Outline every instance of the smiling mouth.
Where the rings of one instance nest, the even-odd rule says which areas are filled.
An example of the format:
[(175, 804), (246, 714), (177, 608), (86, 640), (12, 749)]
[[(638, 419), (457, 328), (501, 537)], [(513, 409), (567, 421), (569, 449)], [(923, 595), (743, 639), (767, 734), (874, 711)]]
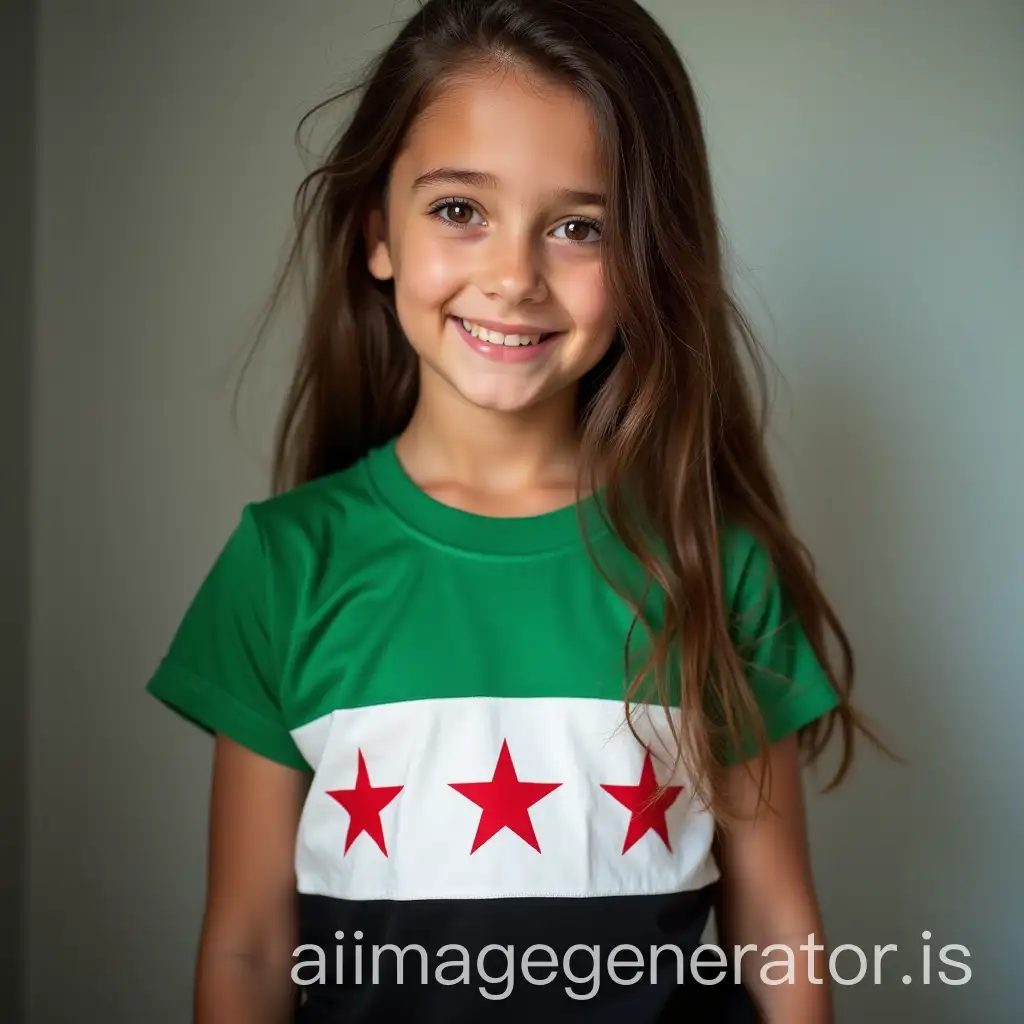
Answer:
[(551, 332), (531, 334), (504, 334), (498, 331), (490, 330), (463, 318), (454, 318), (468, 334), (477, 339), (497, 347), (514, 348), (538, 346), (561, 332)]

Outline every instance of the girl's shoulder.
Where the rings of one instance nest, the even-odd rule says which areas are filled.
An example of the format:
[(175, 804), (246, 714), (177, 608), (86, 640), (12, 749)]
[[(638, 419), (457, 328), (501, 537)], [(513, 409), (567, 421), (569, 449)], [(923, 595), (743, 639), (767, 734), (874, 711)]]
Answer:
[(246, 511), (258, 520), (262, 528), (272, 531), (309, 528), (327, 521), (337, 523), (350, 521), (352, 517), (368, 511), (373, 502), (373, 493), (367, 469), (372, 456), (365, 456), (346, 468), (322, 475), (294, 486), (287, 490), (253, 502), (246, 506)]
[(374, 484), (372, 466), (379, 453), (373, 450), (346, 468), (328, 473), (279, 493), (246, 505), (242, 512), (240, 528), (249, 527), (258, 539), (265, 558), (270, 562), (283, 562), (310, 566), (379, 544), (391, 526), (391, 519)]

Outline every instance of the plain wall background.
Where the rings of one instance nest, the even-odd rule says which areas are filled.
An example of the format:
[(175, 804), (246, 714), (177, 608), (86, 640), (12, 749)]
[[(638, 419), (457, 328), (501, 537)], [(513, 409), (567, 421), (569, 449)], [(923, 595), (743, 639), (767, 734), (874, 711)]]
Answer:
[(32, 263), (34, 148), (34, 22), (32, 0), (0, 0), (0, 107), (4, 131), (0, 147), (0, 355), (0, 650), (4, 653), (0, 681), (4, 696), (4, 712), (0, 720), (0, 872), (0, 1004), (14, 1020), (20, 1019), (23, 972), (26, 718), (28, 623), (27, 617), (29, 497), (29, 375), (32, 345)]
[[(1021, 807), (1023, 691), (1019, 647), (1024, 562), (1021, 292), (1024, 262), (1024, 5), (1013, 0), (652, 0), (650, 6), (681, 48), (702, 98), (726, 237), (736, 258), (738, 292), (786, 379), (779, 397), (776, 448), (795, 516), (860, 654), (859, 701), (911, 763), (897, 769), (867, 750), (848, 788), (810, 803), (816, 869), (831, 943), (897, 944), (878, 987), (867, 981), (838, 993), (842, 1022), (1015, 1022), (1024, 919)], [(189, 1018), (193, 958), (202, 905), (210, 743), (145, 697), (143, 687), (245, 501), (265, 494), (266, 441), (287, 370), (282, 359), (263, 362), (237, 428), (230, 418), (231, 383), (287, 236), (292, 191), (303, 169), (291, 137), (299, 117), (389, 36), (412, 5), (371, 0), (230, 3), (225, 0), (44, 0), (38, 7), (38, 166), (34, 257), (19, 217), (29, 186), (24, 155), (5, 184), (5, 316), (3, 461), (17, 495), (28, 473), (19, 454), (18, 404), (28, 373), (19, 361), (29, 269), (34, 270), (28, 902), (29, 1023), (179, 1024)], [(972, 982), (961, 988), (920, 984), (921, 931), (971, 949)], [(17, 717), (3, 720), (2, 813), (17, 820)], [(16, 500), (4, 509), (4, 570), (17, 578), (26, 528)], [(19, 601), (4, 620), (5, 656), (18, 690)], [(0, 871), (8, 879), (19, 855), (8, 846)]]

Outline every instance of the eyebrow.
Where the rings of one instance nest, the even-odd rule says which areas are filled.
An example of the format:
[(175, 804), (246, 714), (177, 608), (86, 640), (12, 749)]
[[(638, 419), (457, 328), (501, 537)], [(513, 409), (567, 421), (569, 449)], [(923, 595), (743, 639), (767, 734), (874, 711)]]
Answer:
[[(412, 187), (414, 192), (445, 184), (457, 184), (474, 188), (496, 190), (500, 188), (500, 181), (493, 173), (447, 167), (440, 167), (421, 175), (414, 180)], [(602, 206), (606, 205), (606, 197), (603, 193), (569, 188), (560, 188), (553, 193), (557, 199), (577, 204)]]

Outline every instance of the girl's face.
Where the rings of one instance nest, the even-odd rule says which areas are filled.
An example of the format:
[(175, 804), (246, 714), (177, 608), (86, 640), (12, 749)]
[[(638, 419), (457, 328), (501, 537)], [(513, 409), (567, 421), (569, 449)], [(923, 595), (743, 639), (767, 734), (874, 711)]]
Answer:
[(453, 389), (476, 407), (506, 412), (522, 411), (564, 393), (601, 359), (612, 342), (616, 322), (606, 297), (602, 256), (603, 185), (595, 130), (586, 104), (565, 88), (513, 69), (479, 73), (447, 88), (419, 118), (393, 168), (389, 188), (386, 225), (376, 216), (371, 223), (369, 267), (376, 278), (394, 278), (397, 312), (406, 336), (421, 359), (422, 395), (437, 387)]

